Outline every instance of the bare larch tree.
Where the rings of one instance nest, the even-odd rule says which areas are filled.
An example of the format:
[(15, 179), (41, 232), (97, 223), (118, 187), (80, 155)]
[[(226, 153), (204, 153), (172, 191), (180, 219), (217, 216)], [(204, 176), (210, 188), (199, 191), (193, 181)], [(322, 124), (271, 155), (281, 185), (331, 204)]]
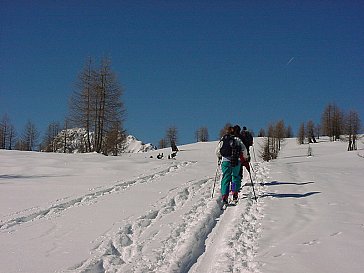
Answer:
[[(107, 139), (107, 135), (117, 141), (121, 138), (115, 138), (113, 132), (117, 126), (120, 130), (120, 135), (124, 132), (122, 128), (125, 112), (123, 103), (121, 99), (123, 91), (116, 78), (115, 74), (111, 69), (110, 59), (103, 58), (98, 69), (94, 69), (92, 59), (88, 61), (80, 75), (76, 86), (76, 90), (71, 98), (70, 105), (70, 115), (72, 123), (86, 129), (86, 152), (95, 151), (99, 153), (107, 153), (112, 145)], [(91, 136), (93, 133), (93, 139)]]

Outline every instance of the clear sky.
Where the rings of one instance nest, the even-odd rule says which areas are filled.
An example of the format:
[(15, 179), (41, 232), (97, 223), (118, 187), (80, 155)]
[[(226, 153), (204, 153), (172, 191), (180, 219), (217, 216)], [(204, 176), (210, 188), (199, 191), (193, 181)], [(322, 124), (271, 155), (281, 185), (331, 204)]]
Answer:
[(343, 110), (355, 109), (364, 120), (364, 1), (228, 1), (182, 1), (76, 1), (36, 1), (0, 0), (0, 116), (7, 114), (20, 134), (27, 120), (32, 120), (42, 133), (52, 121), (63, 121), (68, 112), (68, 102), (78, 75), (89, 56), (99, 59), (106, 55), (112, 62), (112, 68), (125, 90), (123, 98), (127, 112), (125, 126), (128, 132), (143, 141), (157, 145), (168, 127), (177, 126), (180, 144), (193, 143), (195, 130), (204, 125), (208, 128), (211, 140), (217, 139), (219, 130), (228, 122), (240, 124), (257, 132), (269, 123), (282, 119), (296, 131), (300, 123), (311, 120), (319, 122), (324, 107), (329, 103), (335, 103)]

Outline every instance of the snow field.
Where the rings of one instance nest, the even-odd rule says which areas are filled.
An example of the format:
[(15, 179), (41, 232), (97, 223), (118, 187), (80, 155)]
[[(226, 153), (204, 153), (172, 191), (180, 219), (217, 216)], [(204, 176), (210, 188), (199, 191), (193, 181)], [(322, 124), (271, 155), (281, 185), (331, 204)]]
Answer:
[(330, 142), (324, 139), (312, 146), (313, 156), (307, 157), (307, 145), (297, 145), (294, 138), (285, 141), (279, 158), (269, 163), (253, 162), (252, 175), (258, 202), (254, 201), (251, 182), (248, 173), (244, 170), (243, 188), (237, 206), (230, 206), (225, 211), (221, 211), (220, 178), (216, 179), (215, 196), (211, 198), (217, 165), (214, 152), (217, 142), (199, 143), (181, 146), (176, 159), (155, 159), (156, 155), (161, 152), (168, 156), (168, 149), (140, 154), (127, 154), (120, 157), (106, 157), (95, 154), (76, 154), (70, 155), (20, 152), (0, 150), (0, 253), (0, 272), (57, 273), (161, 272), (208, 273), (222, 272), (243, 273), (304, 273), (319, 272), (342, 273), (361, 273), (363, 268), (364, 242), (364, 204), (363, 200), (364, 186), (362, 179), (364, 172), (363, 149), (353, 152), (347, 152), (345, 142)]

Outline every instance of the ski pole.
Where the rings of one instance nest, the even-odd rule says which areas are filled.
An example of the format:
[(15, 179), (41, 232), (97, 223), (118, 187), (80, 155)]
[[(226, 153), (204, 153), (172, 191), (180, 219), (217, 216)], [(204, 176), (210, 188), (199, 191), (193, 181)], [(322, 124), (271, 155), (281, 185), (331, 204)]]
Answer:
[(219, 159), (218, 164), (216, 170), (214, 182), (212, 191), (211, 198), (213, 198), (215, 186), (217, 178), (218, 170), (218, 168), (220, 164), (220, 160)]
[(251, 170), (252, 169), (254, 173), (254, 175), (256, 175), (255, 168), (254, 170), (253, 166), (251, 162), (249, 162)]
[(255, 199), (256, 203), (257, 202), (257, 198), (255, 192), (254, 185), (251, 174), (250, 170), (248, 170), (251, 182), (251, 184), (252, 186)]

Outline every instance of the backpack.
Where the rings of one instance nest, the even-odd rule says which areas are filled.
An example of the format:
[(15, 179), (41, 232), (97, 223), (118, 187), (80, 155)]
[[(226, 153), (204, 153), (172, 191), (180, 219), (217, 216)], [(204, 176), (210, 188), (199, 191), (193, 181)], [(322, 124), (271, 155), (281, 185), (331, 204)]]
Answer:
[(228, 135), (224, 135), (220, 141), (222, 142), (222, 147), (221, 145), (220, 152), (221, 156), (225, 157), (226, 158), (230, 158), (230, 161), (232, 166), (236, 166), (238, 163), (239, 158), (241, 150), (241, 148), (236, 142), (233, 135), (226, 134)]

